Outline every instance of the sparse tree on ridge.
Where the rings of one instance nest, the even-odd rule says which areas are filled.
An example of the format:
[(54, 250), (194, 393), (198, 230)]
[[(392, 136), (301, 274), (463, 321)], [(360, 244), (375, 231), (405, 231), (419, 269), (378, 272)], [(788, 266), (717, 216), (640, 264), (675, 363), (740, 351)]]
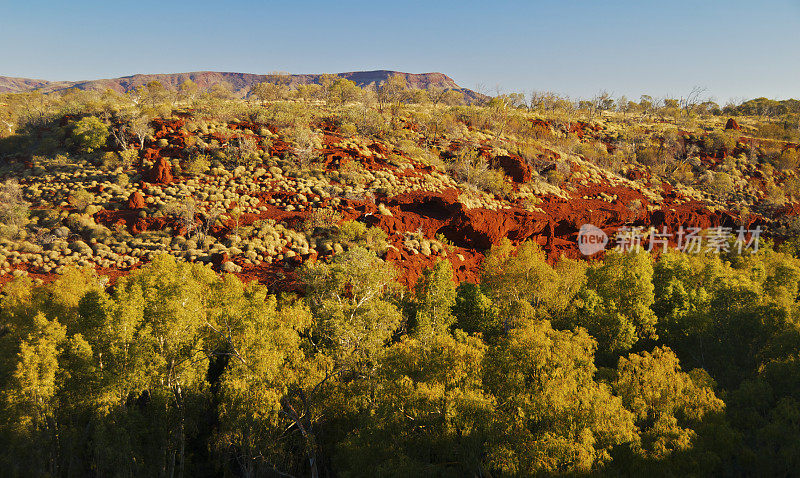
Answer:
[(195, 82), (190, 79), (188, 79), (179, 85), (178, 93), (178, 97), (181, 101), (185, 101), (191, 104), (193, 102), (199, 91), (199, 88)]

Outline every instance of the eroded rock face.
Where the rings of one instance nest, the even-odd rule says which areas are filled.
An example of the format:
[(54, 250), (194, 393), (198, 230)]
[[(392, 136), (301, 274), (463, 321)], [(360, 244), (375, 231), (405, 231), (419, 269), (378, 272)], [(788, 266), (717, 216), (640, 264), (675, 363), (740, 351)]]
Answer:
[(494, 167), (502, 169), (508, 176), (518, 183), (524, 183), (530, 181), (532, 176), (531, 168), (525, 159), (518, 156), (497, 156), (492, 162)]
[(158, 184), (168, 184), (173, 181), (172, 170), (172, 166), (166, 158), (159, 158), (149, 173), (150, 182)]
[(378, 226), (391, 234), (404, 231), (420, 230), (429, 238), (441, 233), (458, 247), (482, 251), (500, 243), (506, 237), (516, 244), (543, 232), (550, 222), (544, 214), (513, 208), (496, 211), (482, 208), (468, 209), (458, 200), (458, 190), (449, 189), (442, 192), (417, 192), (400, 195), (390, 199), (388, 203), (392, 208), (393, 216), (370, 216), (368, 224)]

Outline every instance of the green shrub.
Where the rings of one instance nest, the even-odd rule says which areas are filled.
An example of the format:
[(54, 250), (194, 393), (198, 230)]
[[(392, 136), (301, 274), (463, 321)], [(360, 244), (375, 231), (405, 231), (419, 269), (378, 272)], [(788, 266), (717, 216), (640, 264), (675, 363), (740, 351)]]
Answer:
[(339, 240), (346, 242), (355, 242), (365, 235), (367, 230), (367, 226), (360, 222), (353, 220), (343, 222), (339, 226), (339, 230), (337, 235)]
[(68, 199), (68, 203), (73, 207), (80, 211), (84, 211), (87, 207), (94, 202), (94, 195), (85, 190), (81, 188), (73, 192)]
[(117, 168), (122, 166), (122, 158), (118, 153), (114, 152), (107, 152), (102, 155), (101, 160), (101, 168), (107, 171), (112, 171)]
[(194, 176), (200, 175), (205, 173), (211, 168), (211, 163), (207, 155), (197, 155), (187, 160), (185, 166), (184, 171), (188, 174)]
[(357, 128), (355, 124), (347, 122), (340, 124), (339, 130), (340, 128), (340, 133), (344, 136), (354, 136), (357, 132)]
[(121, 173), (117, 175), (115, 179), (115, 183), (119, 186), (124, 188), (125, 187), (130, 183), (130, 179), (128, 175), (124, 173)]
[(602, 164), (606, 162), (606, 159), (609, 155), (607, 147), (600, 142), (594, 142), (590, 143), (578, 143), (574, 149), (574, 152), (579, 155), (584, 157), (586, 160), (596, 164)]
[(792, 121), (788, 120), (775, 123), (766, 123), (758, 126), (756, 135), (759, 137), (775, 139), (782, 141), (797, 141), (800, 137), (800, 129), (798, 126), (797, 121)]
[(720, 198), (725, 199), (733, 192), (735, 186), (733, 180), (729, 174), (722, 172), (716, 172), (708, 185), (708, 191)]
[(565, 179), (565, 175), (556, 169), (551, 169), (545, 173), (545, 177), (547, 182), (555, 186), (559, 186), (563, 183)]
[(793, 177), (788, 179), (787, 179), (785, 183), (783, 184), (783, 188), (786, 194), (796, 197), (800, 196), (800, 178)]
[(797, 150), (791, 148), (787, 148), (780, 153), (777, 157), (775, 161), (775, 165), (778, 169), (783, 170), (788, 170), (797, 169), (800, 164), (800, 155)]
[(341, 219), (341, 215), (333, 209), (327, 208), (318, 208), (312, 210), (311, 214), (309, 214), (303, 222), (303, 230), (307, 232), (311, 232), (318, 227), (328, 229), (332, 228), (337, 225)]
[(127, 149), (119, 152), (121, 162), (120, 166), (124, 169), (129, 169), (135, 162), (139, 157), (139, 151), (135, 149)]
[(502, 171), (490, 168), (487, 162), (483, 157), (479, 157), (473, 150), (457, 157), (455, 161), (447, 165), (447, 172), (455, 179), (466, 184), (473, 186), (478, 189), (490, 192), (499, 196), (504, 196), (508, 194), (510, 190), (510, 186), (506, 180), (505, 175)]
[(690, 184), (694, 183), (696, 179), (691, 166), (686, 164), (677, 167), (671, 174), (669, 178), (678, 183), (685, 184)]
[(713, 153), (723, 149), (731, 151), (735, 148), (738, 141), (738, 134), (734, 132), (714, 131), (709, 133), (703, 140), (703, 145), (706, 151), (710, 153)]
[(376, 227), (368, 227), (364, 224), (357, 221), (352, 220), (341, 223), (336, 237), (338, 241), (350, 246), (358, 245), (379, 253), (384, 252), (388, 246), (388, 236), (386, 232)]
[(662, 163), (663, 154), (658, 147), (654, 146), (645, 146), (647, 147), (642, 147), (636, 150), (636, 159), (640, 164), (648, 166), (653, 166)]
[(95, 150), (104, 146), (109, 135), (108, 127), (99, 119), (93, 116), (89, 116), (75, 123), (71, 134), (71, 138), (75, 146), (82, 152), (90, 153)]
[(776, 185), (772, 180), (769, 180), (765, 188), (764, 202), (769, 205), (774, 206), (780, 206), (786, 203), (786, 198), (784, 190)]
[(20, 229), (27, 224), (29, 216), (29, 204), (24, 200), (22, 189), (19, 184), (15, 179), (8, 179), (0, 185), (0, 222), (4, 227), (3, 235), (17, 235)]

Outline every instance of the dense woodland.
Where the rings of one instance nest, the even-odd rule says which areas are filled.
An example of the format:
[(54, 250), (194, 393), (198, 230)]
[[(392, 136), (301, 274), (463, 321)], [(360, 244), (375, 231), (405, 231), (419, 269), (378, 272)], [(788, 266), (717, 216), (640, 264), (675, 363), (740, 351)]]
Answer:
[(15, 476), (501, 476), (566, 473), (611, 475), (786, 476), (797, 471), (800, 405), (798, 296), (799, 260), (768, 249), (751, 256), (665, 254), (655, 260), (646, 253), (610, 255), (596, 264), (566, 260), (550, 267), (538, 247), (527, 242), (514, 255), (507, 246), (492, 249), (480, 284), (454, 284), (448, 261), (442, 261), (424, 275), (413, 292), (395, 287), (393, 267), (358, 245), (328, 262), (303, 268), (308, 289), (304, 297), (270, 295), (263, 286), (216, 274), (205, 266), (180, 262), (164, 254), (106, 291), (91, 273), (70, 272), (49, 285), (34, 286), (25, 278), (6, 285), (2, 299), (2, 455), (4, 474)]
[[(432, 260), (411, 289), (397, 282), (403, 265), (386, 260), (386, 233), (359, 223), (320, 216), (307, 230), (336, 229), (340, 246), (327, 257), (305, 261), (294, 270), (301, 287), (291, 290), (225, 273), (185, 252), (155, 253), (122, 274), (111, 283), (81, 258), (53, 265), (50, 280), (11, 270), (21, 255), (8, 253), (0, 302), (0, 475), (69, 477), (454, 476), (794, 476), (800, 468), (800, 268), (796, 221), (781, 223), (782, 235), (751, 253), (607, 253), (599, 260), (551, 258), (534, 242), (499, 241), (486, 251), (475, 281), (456, 282), (450, 259)], [(125, 233), (89, 222), (94, 198), (71, 196), (60, 208), (70, 214), (46, 216), (12, 180), (58, 167), (99, 168), (124, 185), (141, 182), (141, 161), (153, 119), (188, 110), (198, 121), (239, 119), (276, 125), (291, 151), (277, 159), (243, 142), (187, 146), (187, 156), (175, 161), (174, 175), (188, 177), (269, 161), (299, 175), (316, 167), (313, 123), (332, 120), (342, 135), (387, 140), (475, 190), (508, 200), (520, 191), (476, 154), (442, 155), (442, 141), (466, 143), (478, 129), (509, 150), (512, 135), (516, 154), (543, 168), (532, 181), (560, 188), (569, 172), (538, 154), (550, 147), (618, 173), (639, 168), (671, 185), (695, 189), (713, 203), (764, 215), (791, 201), (800, 185), (791, 172), (798, 167), (797, 151), (766, 144), (745, 147), (717, 124), (732, 114), (750, 135), (770, 141), (798, 141), (797, 103), (761, 99), (724, 107), (694, 98), (631, 101), (603, 96), (580, 102), (550, 94), (496, 96), (482, 104), (464, 105), (456, 92), (409, 90), (395, 81), (364, 91), (342, 80), (315, 85), (289, 85), (278, 78), (255, 89), (250, 99), (232, 99), (223, 86), (203, 93), (188, 85), (173, 93), (154, 84), (128, 95), (76, 91), (50, 95), (31, 93), (0, 96), (5, 132), (0, 139), (3, 167), (2, 246), (10, 250), (33, 242), (36, 227), (63, 225), (92, 245)], [(556, 123), (574, 117), (589, 122), (614, 117), (616, 140), (551, 134), (531, 126), (532, 116)], [(747, 197), (734, 170), (745, 163), (763, 179)], [(410, 122), (425, 139), (415, 142), (392, 136)], [(720, 148), (738, 151), (734, 161), (725, 153), (713, 167), (704, 159)], [(691, 148), (674, 138), (688, 130), (700, 137)], [(644, 123), (668, 126), (645, 133)]]

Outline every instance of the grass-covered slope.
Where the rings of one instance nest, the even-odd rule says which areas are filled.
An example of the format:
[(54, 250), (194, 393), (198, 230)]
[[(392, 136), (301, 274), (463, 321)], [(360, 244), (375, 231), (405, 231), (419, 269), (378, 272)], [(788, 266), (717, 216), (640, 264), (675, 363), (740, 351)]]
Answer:
[(111, 276), (140, 266), (162, 252), (265, 282), (293, 282), (291, 271), (300, 263), (322, 259), (363, 241), (403, 269), (403, 282), (411, 286), (422, 271), (441, 257), (451, 261), (458, 280), (475, 280), (484, 252), (505, 237), (517, 244), (529, 239), (540, 243), (553, 261), (561, 254), (577, 258), (576, 233), (582, 224), (591, 223), (611, 234), (621, 226), (664, 227), (761, 227), (779, 240), (795, 229), (795, 198), (800, 192), (797, 143), (770, 138), (781, 124), (765, 118), (720, 116), (664, 108), (647, 112), (515, 108), (503, 97), (482, 106), (444, 105), (423, 90), (401, 90), (377, 95), (341, 81), (320, 92), (293, 93), (297, 98), (254, 103), (225, 98), (219, 91), (182, 97), (156, 87), (132, 96), (80, 92), (62, 96), (8, 95), (3, 103), (9, 129), (2, 143), (5, 207), (27, 212), (6, 212), (0, 245), (0, 274), (6, 277), (28, 273), (43, 279), (71, 265), (89, 266)]

